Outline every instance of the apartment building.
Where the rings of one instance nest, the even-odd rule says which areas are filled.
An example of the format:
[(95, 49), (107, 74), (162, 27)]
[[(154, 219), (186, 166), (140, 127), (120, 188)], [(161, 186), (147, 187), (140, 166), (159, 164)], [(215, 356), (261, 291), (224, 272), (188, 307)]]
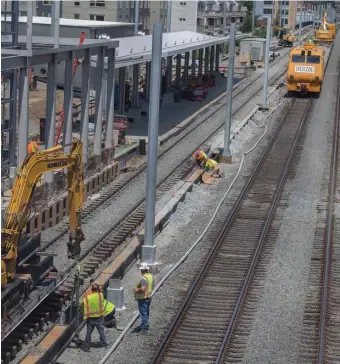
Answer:
[(235, 18), (236, 23), (238, 27), (242, 25), (247, 13), (247, 8), (239, 4), (235, 1), (198, 1), (197, 14), (197, 30), (198, 32), (216, 36), (221, 35), (225, 35), (229, 34), (230, 30), (231, 18)]
[(188, 0), (188, 1), (173, 1), (171, 3), (171, 26), (170, 28), (171, 32), (184, 31), (189, 31), (196, 32), (197, 28), (197, 1)]

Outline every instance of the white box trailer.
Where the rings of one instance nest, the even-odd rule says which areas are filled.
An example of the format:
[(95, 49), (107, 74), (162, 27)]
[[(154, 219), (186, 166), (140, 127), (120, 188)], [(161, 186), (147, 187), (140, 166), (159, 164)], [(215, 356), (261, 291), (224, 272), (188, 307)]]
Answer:
[(249, 38), (241, 40), (240, 45), (240, 63), (243, 65), (255, 63), (259, 64), (264, 63), (265, 58), (266, 40), (267, 39), (261, 38)]

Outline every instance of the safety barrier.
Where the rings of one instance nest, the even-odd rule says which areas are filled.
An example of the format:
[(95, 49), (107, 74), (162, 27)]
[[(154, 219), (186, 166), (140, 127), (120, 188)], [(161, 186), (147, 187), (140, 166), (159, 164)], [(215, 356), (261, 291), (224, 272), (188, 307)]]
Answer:
[[(37, 233), (46, 229), (52, 227), (61, 222), (64, 217), (68, 215), (68, 197), (67, 192), (65, 192), (57, 197), (54, 201), (50, 202), (46, 208), (42, 208), (26, 225), (26, 232), (32, 236)], [(115, 180), (120, 175), (120, 167), (119, 162), (114, 162), (114, 163), (104, 168), (99, 172), (87, 179), (84, 184), (84, 202), (91, 196), (100, 192), (101, 189)]]

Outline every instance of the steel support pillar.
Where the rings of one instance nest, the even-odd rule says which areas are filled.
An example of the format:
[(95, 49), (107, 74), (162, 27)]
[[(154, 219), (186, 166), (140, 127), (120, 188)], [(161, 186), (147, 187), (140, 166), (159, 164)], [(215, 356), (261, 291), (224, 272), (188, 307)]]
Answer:
[(89, 124), (89, 104), (90, 82), (90, 49), (87, 53), (83, 59), (82, 66), (82, 78), (81, 101), (81, 139), (83, 143), (83, 153), (84, 175), (85, 179), (88, 175), (88, 158), (89, 152), (88, 154), (89, 142), (88, 132)]
[(33, 27), (33, 7), (35, 3), (32, 1), (33, 2), (28, 1), (27, 4), (27, 20), (26, 39), (26, 47), (29, 56), (32, 56), (32, 47)]
[(139, 0), (135, 0), (134, 4), (135, 6), (135, 17), (134, 21), (135, 19), (134, 26), (134, 35), (137, 36), (138, 36), (138, 32), (139, 18)]
[(210, 60), (209, 71), (212, 72), (214, 71), (214, 62), (215, 50), (215, 46), (211, 46), (210, 49)]
[(107, 82), (107, 109), (106, 116), (107, 114), (106, 133), (105, 148), (110, 150), (109, 160), (110, 162), (112, 158), (113, 140), (114, 118), (114, 103), (115, 69), (115, 55), (116, 49), (112, 49), (108, 50), (109, 54), (108, 55), (108, 59)]
[(181, 80), (181, 54), (177, 54), (176, 57), (176, 84), (177, 88), (180, 88)]
[(215, 71), (218, 72), (219, 70), (220, 53), (220, 46), (222, 45), (216, 45), (216, 50), (215, 65)]
[(150, 96), (150, 88), (151, 70), (151, 62), (146, 62), (146, 68), (145, 85), (145, 94), (146, 100), (149, 100)]
[(167, 32), (171, 32), (171, 23), (172, 7), (172, 0), (168, 0), (167, 3), (168, 3), (167, 20)]
[(230, 35), (228, 51), (229, 58), (228, 59), (228, 75), (227, 82), (226, 105), (226, 118), (225, 122), (224, 143), (224, 147), (222, 156), (222, 160), (226, 162), (231, 162), (230, 139), (231, 124), (232, 118), (232, 102), (233, 80), (234, 63), (235, 49), (236, 23), (232, 21), (230, 29)]
[(120, 69), (119, 67), (119, 113), (122, 114), (124, 113), (125, 109), (125, 67), (121, 67)]
[(15, 167), (16, 163), (16, 159), (17, 151), (16, 152), (17, 144), (17, 91), (18, 87), (17, 82), (17, 76), (18, 72), (15, 68), (11, 74), (10, 83), (10, 96), (11, 100), (10, 107), (10, 114), (11, 126), (9, 152), (10, 152), (9, 159), (11, 167)]
[(109, 282), (109, 286), (106, 291), (106, 294), (107, 300), (114, 304), (116, 311), (121, 311), (125, 310), (124, 301), (124, 288), (120, 279), (110, 279)]
[[(56, 85), (57, 77), (57, 55), (55, 55), (54, 61), (48, 64), (47, 78), (46, 101), (46, 108), (45, 131), (45, 148), (47, 149), (51, 148), (55, 145), (56, 129), (56, 93), (57, 89)], [(54, 173), (50, 172), (45, 174), (45, 179), (48, 184), (52, 183), (54, 179)]]
[(183, 72), (184, 85), (186, 86), (188, 83), (189, 66), (190, 52), (186, 52), (185, 55), (184, 74)]
[(204, 53), (204, 74), (205, 74), (209, 73), (209, 47), (206, 47)]
[(69, 59), (65, 61), (65, 68), (64, 91), (64, 116), (63, 133), (63, 137), (64, 151), (69, 154), (71, 150), (72, 136), (73, 112), (73, 59)]
[(263, 108), (268, 109), (268, 84), (269, 64), (269, 54), (270, 50), (271, 30), (271, 17), (267, 17), (267, 33), (266, 38), (267, 36), (266, 43), (265, 66), (264, 79), (263, 104)]
[(302, 17), (301, 4), (300, 6), (299, 21), (299, 26), (298, 39), (298, 43), (301, 47), (302, 41), (301, 37), (302, 23)]
[(203, 48), (201, 48), (200, 50), (199, 48), (198, 64), (198, 76), (200, 81), (202, 80), (203, 68)]
[(132, 108), (138, 108), (138, 101), (139, 95), (138, 91), (139, 87), (139, 64), (135, 64), (134, 66), (133, 64), (133, 76), (132, 95)]
[(192, 52), (192, 57), (191, 72), (192, 76), (196, 76), (196, 58), (197, 60), (196, 53), (198, 51), (194, 50)]
[(168, 56), (167, 59), (167, 69), (166, 86), (166, 92), (171, 92), (172, 76), (172, 56)]
[(28, 146), (29, 124), (29, 80), (28, 73), (29, 68), (20, 68), (19, 85), (19, 112), (18, 143), (18, 155), (17, 162), (18, 168), (25, 158), (28, 152)]
[(95, 120), (94, 147), (93, 152), (95, 156), (101, 156), (102, 146), (102, 131), (103, 109), (104, 98), (103, 91), (104, 55), (104, 51), (102, 47), (100, 52), (97, 56), (97, 61), (94, 80), (95, 78)]
[(146, 198), (145, 229), (145, 239), (144, 244), (142, 247), (142, 254), (141, 261), (151, 264), (156, 264), (156, 247), (154, 241), (154, 233), (156, 194), (157, 168), (158, 136), (160, 97), (161, 71), (162, 45), (162, 24), (153, 24), (152, 49), (152, 54), (151, 89), (149, 109), (148, 142), (147, 175)]

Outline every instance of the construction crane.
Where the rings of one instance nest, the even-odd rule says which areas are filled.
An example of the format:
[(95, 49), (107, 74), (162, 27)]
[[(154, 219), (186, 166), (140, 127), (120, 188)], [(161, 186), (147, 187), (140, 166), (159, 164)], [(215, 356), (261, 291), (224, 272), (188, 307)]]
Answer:
[(69, 257), (79, 256), (80, 252), (80, 244), (84, 239), (84, 235), (81, 228), (81, 223), (80, 212), (82, 208), (84, 191), (82, 158), (83, 144), (80, 140), (74, 139), (70, 154), (65, 153), (62, 146), (56, 146), (52, 148), (28, 154), (18, 171), (12, 192), (12, 196), (6, 212), (6, 217), (4, 226), (1, 232), (1, 286), (3, 287), (7, 284), (8, 279), (13, 280), (20, 277), (16, 275), (16, 270), (19, 240), (26, 225), (30, 219), (33, 206), (31, 201), (34, 190), (42, 175), (45, 173), (67, 168), (68, 184), (69, 212), (70, 230), (69, 241), (67, 244)]
[[(55, 139), (55, 145), (58, 145), (59, 141), (64, 122), (64, 107), (63, 107), (60, 114), (59, 121), (57, 127)], [(79, 59), (77, 58), (74, 59), (73, 70), (73, 78), (74, 78), (77, 68), (77, 67), (79, 63)], [(85, 32), (82, 32), (80, 37), (79, 44), (79, 45), (83, 45), (85, 37)]]

